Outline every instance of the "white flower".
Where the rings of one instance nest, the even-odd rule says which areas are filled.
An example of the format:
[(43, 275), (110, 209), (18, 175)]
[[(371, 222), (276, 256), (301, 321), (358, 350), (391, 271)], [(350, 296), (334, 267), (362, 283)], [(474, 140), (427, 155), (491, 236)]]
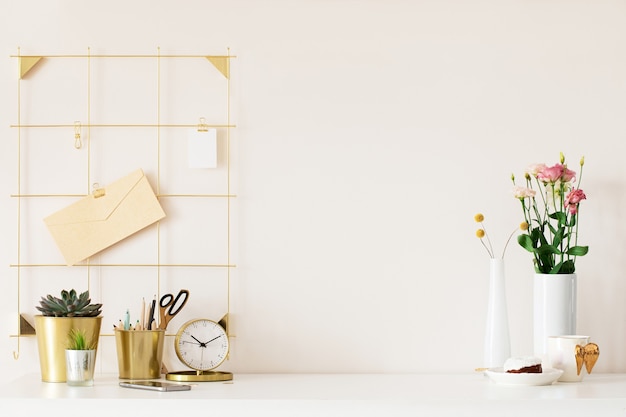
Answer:
[(513, 189), (513, 193), (515, 197), (515, 198), (522, 199), (526, 198), (533, 197), (536, 195), (536, 191), (526, 187), (520, 186), (515, 186)]

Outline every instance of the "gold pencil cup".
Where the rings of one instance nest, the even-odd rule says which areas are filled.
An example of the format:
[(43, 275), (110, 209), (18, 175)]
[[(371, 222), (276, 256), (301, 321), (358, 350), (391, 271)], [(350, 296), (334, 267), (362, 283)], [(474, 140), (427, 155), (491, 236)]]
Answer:
[(153, 379), (160, 378), (162, 365), (163, 347), (165, 332), (164, 330), (117, 330), (116, 328), (115, 332), (119, 374), (119, 379)]

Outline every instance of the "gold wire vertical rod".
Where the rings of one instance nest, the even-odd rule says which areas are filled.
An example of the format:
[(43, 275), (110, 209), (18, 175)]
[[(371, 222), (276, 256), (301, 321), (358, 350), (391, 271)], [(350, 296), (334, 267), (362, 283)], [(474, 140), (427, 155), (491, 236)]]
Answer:
[[(156, 191), (160, 195), (161, 176), (161, 138), (160, 134), (161, 132), (160, 128), (161, 116), (161, 68), (160, 47), (157, 47), (157, 51), (158, 55), (157, 60), (157, 116), (157, 181)], [(160, 300), (161, 295), (161, 230), (160, 226), (162, 222), (158, 221), (157, 224), (157, 262), (159, 265), (157, 269), (157, 293)]]
[(87, 176), (86, 193), (89, 194), (90, 192), (91, 176), (91, 129), (92, 125), (91, 116), (91, 54), (90, 47), (87, 48), (88, 53), (87, 64), (87, 95), (86, 99), (87, 103), (87, 157)]
[[(231, 220), (231, 201), (229, 198), (227, 201), (227, 264), (231, 263)], [(227, 139), (227, 194), (231, 195), (231, 180), (230, 175), (231, 171), (230, 160), (230, 129), (227, 129), (226, 133)], [(226, 99), (227, 111), (227, 125), (231, 125), (230, 116), (230, 74), (226, 79), (226, 83), (227, 89), (226, 93), (227, 95)], [(230, 303), (231, 281), (230, 269), (227, 269), (227, 310), (226, 317), (230, 318)], [(227, 335), (230, 335), (230, 326), (228, 326)], [(230, 48), (227, 48), (227, 55), (230, 55)]]
[[(17, 276), (17, 318), (18, 324), (17, 351), (13, 351), (14, 360), (18, 360), (20, 355), (20, 340), (21, 331), (19, 322), (21, 314), (21, 308), (20, 301), (21, 297), (20, 290), (21, 285), (20, 278), (21, 270), (19, 267), (16, 274)], [(21, 199), (17, 199), (17, 263), (21, 264)], [(21, 129), (18, 129), (17, 138), (18, 143), (17, 146), (17, 195), (21, 194)], [(18, 77), (17, 86), (17, 117), (18, 125), (21, 125), (21, 77)], [(18, 57), (20, 54), (20, 49), (18, 46)], [(18, 61), (18, 73), (19, 71), (19, 59)]]
[[(160, 192), (160, 172), (161, 174), (160, 165), (161, 160), (160, 155), (160, 151), (161, 139), (160, 135), (161, 117), (161, 103), (160, 99), (161, 93), (161, 70), (160, 51), (160, 47), (157, 47), (157, 104), (156, 112), (157, 124), (157, 184), (156, 191), (158, 195)], [(159, 245), (160, 247), (160, 240)]]
[[(86, 188), (88, 193), (90, 192), (91, 174), (91, 129), (91, 59), (91, 51), (89, 46), (87, 49), (87, 95), (86, 99), (87, 103), (87, 120), (88, 124), (87, 129), (87, 177), (86, 175), (87, 181)], [(91, 293), (91, 267), (89, 266), (91, 262), (91, 258), (87, 258), (87, 288)]]

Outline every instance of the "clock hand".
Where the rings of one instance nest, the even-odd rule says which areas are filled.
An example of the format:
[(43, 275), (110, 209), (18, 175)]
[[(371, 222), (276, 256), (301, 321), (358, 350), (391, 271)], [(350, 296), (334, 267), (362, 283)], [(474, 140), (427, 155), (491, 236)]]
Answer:
[(217, 336), (210, 340), (204, 343), (204, 344), (206, 348), (206, 345), (222, 336), (223, 335), (218, 335), (220, 336)]
[(192, 335), (190, 336), (196, 341), (197, 341), (200, 347), (206, 347), (206, 343), (204, 343), (200, 342), (197, 338)]

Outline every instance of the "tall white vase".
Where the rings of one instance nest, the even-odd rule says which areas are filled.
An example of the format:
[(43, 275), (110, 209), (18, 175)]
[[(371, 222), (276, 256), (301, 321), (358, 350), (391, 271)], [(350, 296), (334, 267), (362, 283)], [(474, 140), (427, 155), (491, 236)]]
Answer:
[(505, 286), (505, 279), (504, 260), (492, 258), (490, 261), (490, 273), (487, 314), (484, 347), (484, 366), (489, 368), (494, 367), (501, 367), (510, 356), (510, 338)]
[(534, 274), (533, 313), (534, 355), (543, 360), (547, 360), (548, 342), (548, 336), (569, 335), (576, 335), (577, 288), (577, 274)]

